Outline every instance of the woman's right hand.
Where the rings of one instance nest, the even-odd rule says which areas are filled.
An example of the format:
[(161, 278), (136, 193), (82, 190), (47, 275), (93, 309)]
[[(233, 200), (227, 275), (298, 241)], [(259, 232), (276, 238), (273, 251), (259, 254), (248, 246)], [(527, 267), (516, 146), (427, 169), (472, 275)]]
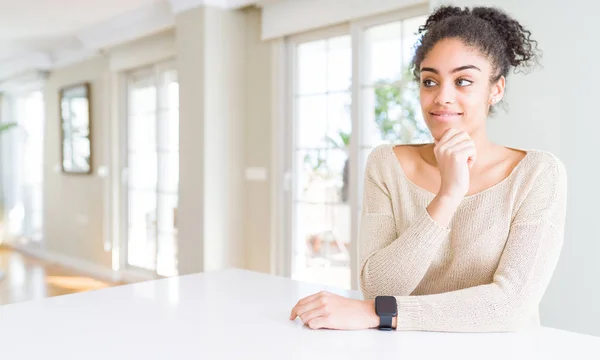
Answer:
[(450, 128), (444, 132), (439, 141), (435, 141), (434, 152), (441, 177), (441, 185), (439, 195), (461, 200), (468, 192), (470, 184), (470, 169), (476, 159), (476, 152), (475, 143), (466, 132)]

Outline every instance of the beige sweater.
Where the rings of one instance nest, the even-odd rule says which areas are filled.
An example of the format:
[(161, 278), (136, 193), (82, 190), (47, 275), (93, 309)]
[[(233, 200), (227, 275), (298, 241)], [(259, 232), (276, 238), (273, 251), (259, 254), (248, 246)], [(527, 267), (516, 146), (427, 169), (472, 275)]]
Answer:
[(410, 182), (394, 154), (392, 145), (382, 145), (374, 149), (369, 156), (366, 167), (363, 204), (359, 234), (360, 280), (363, 295), (367, 300), (379, 295), (394, 295), (398, 304), (397, 330), (473, 332), (514, 331), (530, 326), (539, 326), (539, 304), (555, 269), (563, 243), (566, 206), (566, 172), (563, 164), (552, 153), (536, 150), (527, 150), (527, 154), (507, 178), (492, 187), (463, 199), (448, 228), (442, 227), (432, 219), (426, 209), (436, 195)]

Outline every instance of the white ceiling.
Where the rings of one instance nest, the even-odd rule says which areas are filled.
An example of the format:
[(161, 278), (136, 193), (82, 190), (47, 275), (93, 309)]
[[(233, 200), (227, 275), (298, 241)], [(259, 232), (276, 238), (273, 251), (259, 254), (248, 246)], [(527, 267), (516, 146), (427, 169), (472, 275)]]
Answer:
[(89, 56), (100, 49), (116, 45), (148, 34), (172, 26), (174, 21), (173, 14), (201, 5), (217, 6), (227, 8), (238, 8), (258, 3), (262, 0), (0, 0), (0, 81), (28, 70), (46, 70), (58, 66), (62, 66)]
[(123, 13), (161, 0), (41, 0), (20, 0), (16, 1), (0, 1), (0, 40), (17, 40), (35, 37), (52, 37), (65, 35), (81, 29), (109, 19)]
[(149, 4), (156, 3), (162, 0), (19, 0), (15, 1), (5, 0), (0, 0), (0, 59), (5, 59), (13, 55), (33, 50), (46, 50), (52, 48), (76, 45), (71, 37), (79, 31)]

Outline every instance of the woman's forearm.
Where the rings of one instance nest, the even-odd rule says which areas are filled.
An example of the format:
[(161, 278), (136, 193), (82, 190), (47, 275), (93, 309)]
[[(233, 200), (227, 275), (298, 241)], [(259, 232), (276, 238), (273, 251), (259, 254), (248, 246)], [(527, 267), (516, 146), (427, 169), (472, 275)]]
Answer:
[(439, 225), (444, 227), (448, 227), (462, 200), (461, 198), (452, 197), (442, 194), (438, 194), (432, 201), (427, 208), (428, 211), (433, 220), (435, 220)]

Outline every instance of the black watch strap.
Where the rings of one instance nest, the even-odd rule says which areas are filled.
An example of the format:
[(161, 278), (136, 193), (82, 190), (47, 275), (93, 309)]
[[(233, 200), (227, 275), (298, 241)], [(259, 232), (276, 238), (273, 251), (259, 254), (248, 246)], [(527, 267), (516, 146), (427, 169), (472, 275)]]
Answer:
[(380, 316), (380, 321), (379, 330), (383, 330), (388, 331), (392, 330), (393, 316)]

